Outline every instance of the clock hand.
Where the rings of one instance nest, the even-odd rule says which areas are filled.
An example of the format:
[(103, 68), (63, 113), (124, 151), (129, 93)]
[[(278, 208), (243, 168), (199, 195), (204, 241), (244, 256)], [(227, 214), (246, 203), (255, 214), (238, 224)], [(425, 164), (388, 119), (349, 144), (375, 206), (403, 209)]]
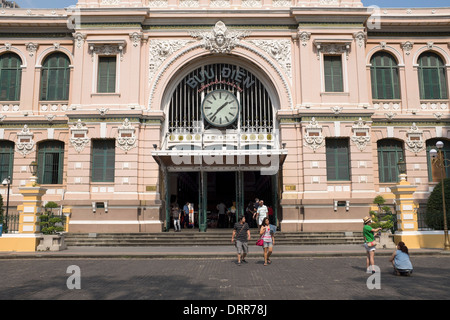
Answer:
[(223, 104), (223, 105), (218, 108), (216, 112), (215, 112), (211, 118), (211, 119), (215, 117), (217, 114), (219, 112), (227, 105), (230, 103), (234, 102), (232, 101), (230, 101)]

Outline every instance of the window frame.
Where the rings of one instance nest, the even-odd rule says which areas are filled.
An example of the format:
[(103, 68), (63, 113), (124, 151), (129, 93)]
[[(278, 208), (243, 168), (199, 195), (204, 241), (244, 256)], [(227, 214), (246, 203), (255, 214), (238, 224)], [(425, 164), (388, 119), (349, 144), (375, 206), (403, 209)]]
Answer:
[[(341, 54), (339, 55), (323, 54), (323, 88), (325, 93), (341, 93), (345, 92), (344, 75), (344, 63), (342, 58), (343, 58)], [(331, 87), (332, 87), (331, 91), (327, 90), (327, 59), (328, 59), (330, 58), (332, 59), (331, 63), (333, 64), (333, 61), (339, 61), (340, 66), (340, 74), (338, 75), (340, 78), (340, 90), (335, 89), (335, 79), (336, 75), (333, 74), (334, 66), (331, 66)]]
[[(118, 87), (118, 62), (117, 55), (111, 55), (107, 56), (99, 55), (97, 59), (97, 74), (96, 91), (94, 92), (101, 94), (115, 94), (119, 91), (117, 89)], [(101, 59), (114, 59), (115, 70), (114, 71), (114, 78), (113, 83), (114, 87), (114, 91), (108, 91), (109, 89), (110, 82), (108, 82), (107, 87), (107, 91), (101, 91), (100, 89), (101, 73)], [(109, 76), (109, 71), (110, 69), (108, 67), (108, 78)]]
[[(445, 62), (440, 55), (432, 51), (425, 51), (419, 55), (417, 61), (419, 88), (419, 94), (421, 100), (443, 100), (448, 99), (449, 94), (448, 91), (448, 79), (447, 79)], [(431, 57), (435, 57), (436, 66), (428, 65), (424, 66), (422, 62), (426, 59), (428, 60), (428, 64), (432, 64), (430, 62)], [(438, 86), (438, 92), (437, 96), (433, 87)], [(425, 73), (427, 74), (428, 80), (428, 84), (426, 83), (425, 78)], [(433, 79), (438, 79), (437, 83), (432, 83)], [(427, 91), (427, 89), (430, 90), (430, 86), (432, 91)]]
[[(382, 139), (377, 141), (377, 157), (378, 161), (379, 183), (395, 183), (399, 182), (399, 178), (398, 161), (402, 158), (405, 162), (405, 152), (404, 145), (403, 141), (398, 140), (394, 139)], [(391, 163), (392, 159), (390, 155), (386, 158), (383, 156), (386, 154), (395, 154), (395, 163), (393, 164)], [(386, 177), (384, 168), (387, 168), (389, 173), (389, 177)], [(388, 164), (385, 164), (385, 159), (387, 159)], [(396, 171), (393, 174), (392, 170)], [(392, 145), (387, 145), (390, 143)]]
[[(325, 138), (326, 159), (327, 177), (327, 181), (351, 181), (350, 149), (349, 138), (341, 138)], [(340, 148), (344, 146), (339, 144), (341, 143), (345, 144), (345, 152), (340, 151)], [(334, 168), (334, 177), (332, 177), (331, 168)], [(340, 159), (340, 156), (345, 156), (344, 160)], [(332, 157), (332, 162), (329, 161), (329, 159)], [(343, 171), (344, 167), (346, 171)]]
[[(116, 159), (115, 161), (116, 153), (116, 143), (115, 139), (92, 139), (91, 158), (91, 181), (95, 183), (100, 183), (104, 182), (113, 183), (115, 182), (115, 167)], [(112, 161), (110, 165), (107, 165), (108, 160), (109, 152), (113, 153), (112, 154)], [(107, 169), (112, 170), (112, 176), (108, 177)], [(103, 148), (98, 148), (97, 144), (103, 143)], [(100, 161), (100, 159), (102, 163), (100, 165), (95, 162)], [(100, 174), (95, 170), (103, 170)], [(109, 149), (107, 144), (111, 144)], [(100, 179), (96, 177), (101, 176)]]
[[(13, 179), (14, 159), (14, 157), (15, 143), (13, 141), (5, 140), (0, 140), (0, 181), (2, 181), (6, 178), (10, 177), (12, 182)], [(3, 164), (3, 160), (7, 160), (7, 164)], [(7, 167), (6, 171), (4, 168)]]
[[(401, 91), (399, 73), (399, 69), (398, 62), (394, 56), (388, 52), (384, 51), (378, 51), (372, 55), (370, 62), (371, 62), (370, 72), (372, 93), (372, 100), (401, 100)], [(375, 62), (377, 57), (381, 57), (382, 64), (384, 64), (386, 58), (388, 58), (391, 63), (390, 65), (383, 65), (378, 66)], [(391, 88), (391, 96), (388, 95), (387, 89), (388, 81)], [(379, 90), (381, 86), (383, 92), (381, 96)], [(379, 76), (378, 71), (380, 71), (381, 79), (378, 79)]]
[[(48, 185), (61, 184), (63, 183), (64, 163), (64, 158), (65, 144), (63, 141), (55, 140), (47, 140), (39, 143), (37, 152), (38, 174), (37, 174), (39, 183)], [(58, 156), (57, 161), (57, 170), (54, 169), (55, 163), (55, 158), (56, 154)], [(56, 180), (54, 175), (56, 170)], [(50, 170), (47, 168), (52, 167)]]
[[(5, 70), (9, 77), (9, 85), (6, 91), (8, 92), (4, 100), (0, 95), (0, 97), (0, 101), (11, 102), (20, 101), (21, 95), (22, 73), (22, 68), (23, 62), (20, 56), (13, 52), (7, 52), (0, 55), (0, 93), (1, 95), (2, 90), (2, 86)], [(11, 80), (13, 72), (15, 72), (15, 82), (13, 86), (14, 94), (11, 94)], [(17, 67), (11, 67), (11, 61), (13, 57), (17, 59)], [(8, 66), (4, 66), (4, 62), (7, 58), (4, 57), (9, 57), (9, 61)], [(15, 96), (12, 99), (11, 96)]]
[[(69, 101), (71, 78), (71, 64), (70, 59), (65, 53), (61, 52), (53, 52), (46, 57), (43, 61), (41, 68), (40, 80), (39, 101)], [(64, 81), (59, 81), (55, 80), (56, 85), (53, 96), (49, 89), (50, 85), (49, 79), (51, 78), (51, 72), (56, 72), (58, 76), (53, 78), (58, 79), (62, 77)], [(64, 66), (50, 67), (50, 59), (55, 57), (59, 57), (57, 65), (59, 65), (59, 59), (63, 59), (67, 64)], [(58, 92), (63, 92), (59, 96)], [(63, 73), (62, 75), (59, 73)]]

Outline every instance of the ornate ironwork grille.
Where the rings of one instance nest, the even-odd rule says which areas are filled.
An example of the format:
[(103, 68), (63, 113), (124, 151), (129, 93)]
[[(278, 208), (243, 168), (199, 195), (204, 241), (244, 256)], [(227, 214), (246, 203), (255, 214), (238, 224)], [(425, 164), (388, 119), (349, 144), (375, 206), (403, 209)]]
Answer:
[(203, 120), (201, 107), (203, 98), (210, 92), (214, 90), (221, 89), (227, 90), (233, 93), (237, 98), (240, 104), (240, 113), (236, 122), (230, 125), (229, 129), (236, 129), (242, 133), (251, 132), (272, 132), (274, 128), (274, 114), (271, 100), (268, 93), (263, 84), (257, 77), (247, 70), (239, 66), (219, 63), (203, 66), (189, 73), (178, 85), (174, 91), (170, 100), (168, 120), (168, 133), (198, 133), (211, 128), (209, 124)]

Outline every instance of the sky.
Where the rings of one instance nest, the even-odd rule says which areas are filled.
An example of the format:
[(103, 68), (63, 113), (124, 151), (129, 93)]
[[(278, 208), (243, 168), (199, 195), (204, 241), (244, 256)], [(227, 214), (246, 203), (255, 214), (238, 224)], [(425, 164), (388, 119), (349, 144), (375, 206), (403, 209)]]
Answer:
[[(450, 0), (362, 0), (365, 7), (373, 5), (383, 8), (395, 7), (402, 8), (427, 7), (450, 7)], [(15, 0), (22, 8), (64, 8), (77, 3), (77, 0)]]

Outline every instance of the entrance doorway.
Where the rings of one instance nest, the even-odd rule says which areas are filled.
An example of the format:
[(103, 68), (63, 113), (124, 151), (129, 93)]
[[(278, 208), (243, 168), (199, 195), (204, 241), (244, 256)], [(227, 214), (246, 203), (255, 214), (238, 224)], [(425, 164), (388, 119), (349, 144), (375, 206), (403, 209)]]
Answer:
[[(165, 181), (169, 182), (168, 190), (170, 190), (170, 204), (177, 203), (182, 210), (187, 201), (194, 204), (194, 228), (207, 229), (221, 229), (232, 228), (240, 215), (244, 215), (248, 224), (252, 228), (257, 228), (252, 212), (255, 207), (255, 199), (263, 200), (272, 215), (268, 216), (272, 224), (277, 224), (278, 192), (278, 175), (262, 175), (260, 171), (214, 171), (212, 172), (168, 172), (169, 178)], [(188, 227), (188, 222), (183, 226)]]

